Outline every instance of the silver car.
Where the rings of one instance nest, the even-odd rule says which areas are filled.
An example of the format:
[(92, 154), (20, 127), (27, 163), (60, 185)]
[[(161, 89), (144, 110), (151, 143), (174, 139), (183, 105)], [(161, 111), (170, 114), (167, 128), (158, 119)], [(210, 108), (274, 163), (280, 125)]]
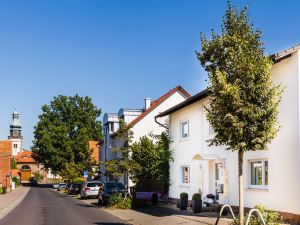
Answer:
[(90, 197), (94, 197), (97, 198), (99, 189), (102, 184), (100, 181), (92, 181), (84, 183), (81, 189), (80, 193), (80, 197), (83, 199)]

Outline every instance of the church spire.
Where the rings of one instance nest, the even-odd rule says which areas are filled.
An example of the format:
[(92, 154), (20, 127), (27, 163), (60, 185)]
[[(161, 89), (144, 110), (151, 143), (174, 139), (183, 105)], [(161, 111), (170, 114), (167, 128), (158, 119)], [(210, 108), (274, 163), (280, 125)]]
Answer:
[(21, 133), (22, 129), (19, 117), (19, 113), (15, 109), (12, 115), (12, 122), (10, 126), (10, 136), (7, 138), (12, 139), (22, 139), (22, 137)]

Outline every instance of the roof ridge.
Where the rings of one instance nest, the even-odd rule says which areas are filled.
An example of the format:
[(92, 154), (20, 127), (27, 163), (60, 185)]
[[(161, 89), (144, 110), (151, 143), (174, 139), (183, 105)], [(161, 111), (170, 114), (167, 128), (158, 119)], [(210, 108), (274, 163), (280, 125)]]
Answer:
[(177, 86), (169, 91), (152, 102), (151, 103), (150, 107), (149, 107), (141, 114), (128, 124), (129, 127), (131, 127), (141, 120), (143, 118), (148, 114), (154, 109), (158, 106), (165, 100), (174, 93), (179, 90), (189, 98), (191, 97), (189, 93), (180, 85)]

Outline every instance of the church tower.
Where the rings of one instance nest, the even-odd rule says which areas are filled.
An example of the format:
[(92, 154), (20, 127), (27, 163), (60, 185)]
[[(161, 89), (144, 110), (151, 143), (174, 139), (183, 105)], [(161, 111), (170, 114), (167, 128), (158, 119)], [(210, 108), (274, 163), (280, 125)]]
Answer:
[(22, 129), (19, 118), (19, 113), (15, 110), (12, 115), (12, 123), (10, 126), (10, 136), (8, 136), (8, 139), (12, 141), (12, 155), (14, 156), (20, 153), (21, 152), (22, 144), (22, 140), (23, 138), (21, 133)]

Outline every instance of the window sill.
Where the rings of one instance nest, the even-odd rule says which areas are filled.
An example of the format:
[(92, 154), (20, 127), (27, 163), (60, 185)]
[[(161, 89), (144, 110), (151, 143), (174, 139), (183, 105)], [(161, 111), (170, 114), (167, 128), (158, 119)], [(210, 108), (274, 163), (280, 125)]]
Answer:
[(191, 138), (189, 137), (185, 138), (181, 138), (180, 141), (182, 142), (187, 141)]
[(184, 188), (191, 188), (190, 184), (181, 184), (177, 187)]
[(269, 188), (263, 187), (249, 187), (244, 190), (249, 191), (256, 191), (265, 192), (269, 192)]

